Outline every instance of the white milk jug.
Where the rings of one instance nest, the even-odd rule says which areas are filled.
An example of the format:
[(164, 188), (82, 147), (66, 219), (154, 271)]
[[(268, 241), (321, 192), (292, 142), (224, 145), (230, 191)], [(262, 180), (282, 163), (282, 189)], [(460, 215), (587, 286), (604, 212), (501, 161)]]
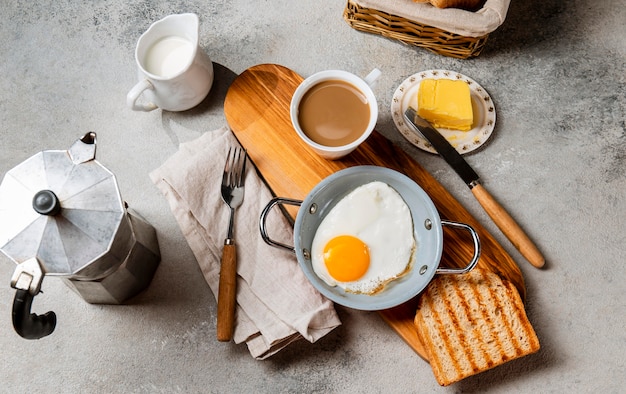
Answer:
[(138, 111), (151, 111), (157, 108), (170, 111), (183, 111), (191, 108), (203, 101), (210, 91), (214, 79), (213, 65), (207, 54), (200, 48), (198, 43), (199, 21), (197, 14), (187, 13), (186, 14), (170, 15), (152, 24), (148, 30), (139, 38), (135, 52), (135, 58), (138, 69), (139, 82), (130, 90), (127, 96), (127, 105), (132, 109)]

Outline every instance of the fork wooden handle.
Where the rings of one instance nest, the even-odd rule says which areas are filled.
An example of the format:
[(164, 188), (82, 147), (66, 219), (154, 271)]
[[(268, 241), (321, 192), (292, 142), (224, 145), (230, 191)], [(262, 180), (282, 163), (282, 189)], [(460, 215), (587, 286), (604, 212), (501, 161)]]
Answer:
[(217, 339), (223, 342), (230, 341), (233, 333), (235, 308), (236, 302), (236, 280), (237, 262), (235, 245), (231, 239), (227, 239), (224, 246), (221, 262), (217, 306)]

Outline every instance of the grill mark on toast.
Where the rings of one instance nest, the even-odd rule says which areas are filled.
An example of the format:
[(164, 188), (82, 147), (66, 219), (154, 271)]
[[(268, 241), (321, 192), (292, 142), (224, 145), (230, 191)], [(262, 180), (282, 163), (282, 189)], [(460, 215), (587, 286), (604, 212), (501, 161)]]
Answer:
[[(516, 319), (519, 323), (525, 335), (524, 336), (528, 339), (528, 343), (522, 342), (522, 346), (523, 350), (534, 352), (539, 349), (539, 341), (527, 318), (523, 304), (514, 287), (510, 282), (506, 282), (506, 289), (511, 295), (511, 297), (515, 305), (514, 311), (516, 316)], [(519, 337), (515, 337), (518, 341), (523, 341)]]
[(507, 351), (507, 346), (502, 346), (502, 359), (506, 361), (521, 355), (522, 353), (518, 339), (514, 332), (512, 325), (513, 325), (509, 317), (505, 312), (505, 300), (502, 299), (502, 291), (496, 291), (499, 289), (503, 289), (506, 291), (504, 284), (500, 282), (494, 283), (493, 277), (487, 275), (487, 280), (488, 284), (487, 289), (490, 295), (490, 298), (494, 300), (496, 311), (499, 311), (500, 325), (503, 327), (506, 332), (505, 338), (509, 339), (508, 343), (512, 343), (512, 348), (514, 355)]
[[(487, 368), (491, 368), (495, 365), (495, 361), (491, 356), (488, 347), (494, 342), (496, 349), (501, 349), (501, 344), (499, 338), (490, 331), (490, 327), (493, 327), (493, 323), (489, 315), (486, 311), (484, 306), (486, 302), (478, 290), (480, 281), (484, 280), (481, 274), (481, 277), (475, 281), (478, 283), (472, 283), (468, 286), (467, 286), (477, 304), (476, 307), (480, 316), (475, 320), (480, 321), (481, 317), (486, 324), (482, 324), (478, 331), (480, 336), (479, 338), (480, 348), (486, 361)], [(484, 329), (487, 332), (483, 332)]]
[(429, 319), (434, 319), (433, 314), (429, 311), (431, 302), (430, 289), (433, 285), (431, 282), (422, 295), (418, 303), (418, 310), (414, 322), (418, 329), (418, 333), (424, 338), (423, 343), (426, 347), (429, 363), (434, 370), (440, 370), (440, 366), (441, 362), (439, 356), (435, 350), (434, 339), (436, 333), (431, 331), (428, 327), (426, 323)]
[[(471, 322), (472, 318), (472, 314), (466, 298), (461, 289), (460, 278), (453, 278), (450, 288), (454, 291), (456, 297), (450, 297), (459, 303), (460, 307), (458, 308), (450, 308), (451, 314), (454, 318), (460, 342), (462, 352), (467, 358), (470, 364), (470, 372), (478, 369), (478, 362), (472, 350), (471, 342), (477, 342), (472, 340), (472, 334), (476, 334), (473, 329), (468, 332), (465, 326), (460, 322)], [(480, 341), (480, 337), (477, 339)]]
[[(489, 284), (488, 279), (485, 274), (480, 274), (480, 278), (474, 286), (471, 286), (472, 290), (478, 300), (481, 307), (481, 316), (485, 323), (484, 328), (487, 332), (488, 337), (493, 341), (489, 342), (488, 341), (490, 353), (496, 355), (496, 359), (490, 356), (490, 360), (489, 369), (502, 360), (499, 356), (505, 352), (504, 346), (502, 340), (498, 334), (498, 330), (493, 329), (499, 326), (495, 315), (493, 317), (488, 307), (492, 302), (493, 298), (491, 293), (485, 289)], [(483, 293), (485, 290), (487, 293)]]
[[(445, 290), (442, 280), (438, 280), (435, 287), (436, 293), (440, 293), (431, 299), (428, 306), (433, 314), (434, 320), (437, 324), (437, 332), (441, 335), (441, 339), (454, 369), (457, 374), (462, 369), (455, 354), (455, 350), (452, 344), (452, 339), (450, 336), (444, 320), (445, 314), (440, 314), (437, 308), (437, 302), (443, 301), (443, 305), (447, 311), (450, 307), (449, 299), (443, 295), (445, 295)], [(442, 375), (447, 376), (449, 375), (445, 368), (444, 364), (441, 361), (439, 364)]]

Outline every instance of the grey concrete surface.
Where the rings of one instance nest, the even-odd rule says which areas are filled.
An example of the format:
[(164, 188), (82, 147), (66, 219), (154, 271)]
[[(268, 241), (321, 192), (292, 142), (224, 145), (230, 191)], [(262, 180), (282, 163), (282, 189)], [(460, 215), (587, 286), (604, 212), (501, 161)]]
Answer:
[[(124, 393), (399, 392), (590, 392), (623, 393), (626, 382), (626, 229), (626, 1), (512, 1), (505, 24), (490, 36), (484, 54), (473, 60), (451, 59), (351, 29), (342, 18), (344, 1), (119, 1), (69, 1), (23, 2), (4, 0), (0, 20), (0, 175), (42, 149), (65, 149), (85, 131), (98, 132), (98, 159), (116, 174), (123, 197), (157, 228), (163, 260), (150, 287), (126, 306), (88, 305), (59, 280), (48, 277), (33, 309), (39, 313), (54, 309), (60, 321), (53, 335), (37, 341), (23, 340), (12, 329), (10, 312), (14, 291), (8, 284), (15, 265), (3, 255), (0, 259), (0, 392)], [(337, 307), (343, 325), (314, 344), (299, 341), (266, 361), (253, 361), (245, 347), (215, 341), (215, 301), (165, 201), (147, 176), (177, 150), (178, 144), (225, 125), (222, 103), (233, 76), (259, 63), (278, 63), (306, 76), (323, 69), (339, 68), (363, 75), (376, 66), (384, 72), (375, 89), (381, 109), (377, 129), (412, 155), (491, 231), (522, 268), (528, 290), (527, 311), (543, 346), (540, 352), (445, 388), (439, 388), (429, 367), (375, 314)], [(408, 76), (418, 71), (439, 68), (459, 71), (478, 81), (493, 96), (498, 116), (495, 134), (485, 148), (467, 157), (490, 190), (531, 235), (548, 260), (542, 271), (527, 264), (487, 217), (467, 189), (441, 159), (411, 146), (396, 130), (388, 108), (396, 87)], [(200, 43), (216, 65), (216, 82), (211, 94), (198, 108), (182, 113), (138, 113), (125, 108), (125, 94), (137, 82), (133, 53), (138, 36), (151, 24), (169, 13), (194, 12), (200, 16)]]

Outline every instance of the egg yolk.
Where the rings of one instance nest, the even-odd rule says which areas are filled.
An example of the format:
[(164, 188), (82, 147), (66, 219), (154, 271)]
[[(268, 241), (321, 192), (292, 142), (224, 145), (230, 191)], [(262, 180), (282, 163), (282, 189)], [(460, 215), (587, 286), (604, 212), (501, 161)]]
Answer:
[(348, 235), (341, 235), (330, 240), (324, 247), (324, 262), (329, 273), (336, 281), (347, 282), (357, 280), (365, 274), (370, 264), (369, 248), (366, 244), (356, 237)]

